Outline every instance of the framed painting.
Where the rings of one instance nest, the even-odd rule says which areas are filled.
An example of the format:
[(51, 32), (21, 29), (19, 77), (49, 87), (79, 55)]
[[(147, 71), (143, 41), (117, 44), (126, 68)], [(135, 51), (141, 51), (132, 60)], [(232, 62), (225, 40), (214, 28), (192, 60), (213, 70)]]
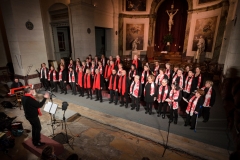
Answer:
[(146, 0), (126, 0), (126, 4), (125, 2), (126, 6), (126, 11), (146, 11)]
[[(196, 24), (194, 32), (193, 40), (192, 51), (197, 51), (198, 47), (199, 40), (200, 41), (204, 41), (205, 43), (205, 52), (212, 52), (213, 47), (214, 43), (214, 39), (216, 32), (217, 28), (216, 24), (217, 25), (218, 16), (216, 16), (212, 17), (199, 19), (196, 20)], [(205, 40), (202, 40), (203, 39)]]
[(143, 50), (144, 38), (144, 24), (126, 24), (126, 50)]

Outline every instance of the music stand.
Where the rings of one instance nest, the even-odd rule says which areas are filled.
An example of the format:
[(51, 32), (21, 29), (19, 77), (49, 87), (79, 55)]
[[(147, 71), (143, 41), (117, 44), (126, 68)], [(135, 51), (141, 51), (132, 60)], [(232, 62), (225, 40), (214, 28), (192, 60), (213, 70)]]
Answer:
[(52, 114), (53, 116), (56, 112), (58, 107), (57, 104), (51, 103), (53, 102), (49, 102), (45, 105), (44, 110), (44, 111), (48, 112), (50, 114), (51, 118), (51, 123), (53, 134), (49, 136), (55, 136), (54, 131), (55, 130), (54, 127), (55, 122), (54, 121), (52, 117)]

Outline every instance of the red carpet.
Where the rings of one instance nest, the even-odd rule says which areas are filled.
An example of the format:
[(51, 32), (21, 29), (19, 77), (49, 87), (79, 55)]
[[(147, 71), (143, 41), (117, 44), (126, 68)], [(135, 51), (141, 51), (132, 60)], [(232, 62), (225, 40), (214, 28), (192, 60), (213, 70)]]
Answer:
[(32, 143), (32, 139), (30, 138), (23, 142), (22, 144), (24, 147), (25, 148), (38, 157), (40, 157), (43, 149), (48, 145), (51, 146), (55, 147), (54, 148), (54, 152), (56, 156), (57, 156), (63, 153), (64, 149), (63, 145), (53, 140), (52, 139), (41, 134), (41, 142), (47, 143), (45, 144), (47, 145), (39, 147), (35, 147)]

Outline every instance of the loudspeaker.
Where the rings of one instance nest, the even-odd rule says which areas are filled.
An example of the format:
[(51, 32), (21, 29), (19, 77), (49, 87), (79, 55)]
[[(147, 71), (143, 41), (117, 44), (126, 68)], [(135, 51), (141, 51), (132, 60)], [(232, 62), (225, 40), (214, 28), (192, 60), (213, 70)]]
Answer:
[[(80, 114), (74, 111), (67, 109), (65, 112), (66, 123), (67, 122), (72, 122), (76, 119), (81, 116)], [(56, 113), (55, 114), (55, 119), (58, 120), (63, 120), (63, 116), (64, 112), (62, 109), (57, 109)]]

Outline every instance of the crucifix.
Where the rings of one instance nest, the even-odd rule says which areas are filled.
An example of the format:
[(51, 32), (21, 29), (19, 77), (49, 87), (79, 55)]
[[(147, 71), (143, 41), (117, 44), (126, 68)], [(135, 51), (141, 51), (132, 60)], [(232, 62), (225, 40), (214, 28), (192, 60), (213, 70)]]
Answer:
[(167, 13), (169, 17), (168, 26), (169, 24), (169, 34), (171, 31), (172, 24), (173, 26), (174, 24), (173, 18), (174, 16), (178, 11), (178, 9), (174, 9), (174, 4), (171, 5), (171, 10), (166, 10)]

